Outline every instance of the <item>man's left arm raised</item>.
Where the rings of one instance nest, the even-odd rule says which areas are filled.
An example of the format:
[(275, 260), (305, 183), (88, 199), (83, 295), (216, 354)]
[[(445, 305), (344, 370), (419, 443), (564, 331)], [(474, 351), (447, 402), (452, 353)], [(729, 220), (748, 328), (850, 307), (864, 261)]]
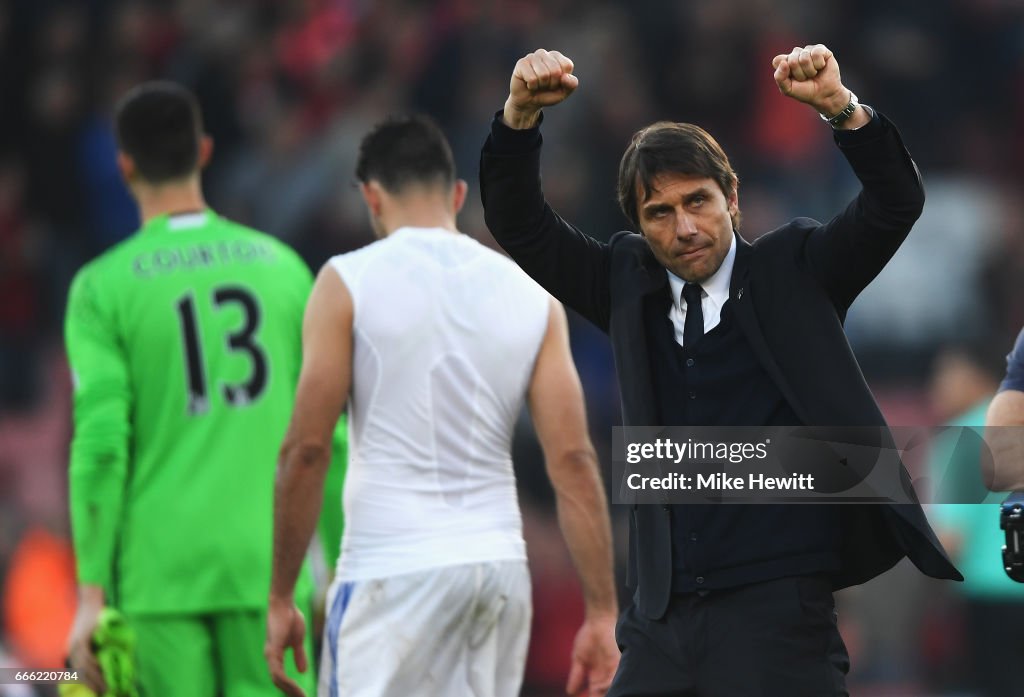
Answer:
[(919, 172), (894, 125), (881, 114), (858, 103), (853, 94), (842, 82), (837, 60), (828, 47), (820, 45), (796, 47), (790, 53), (777, 55), (773, 60), (774, 78), (783, 95), (809, 105), (825, 118), (836, 117), (844, 120), (833, 124), (835, 141), (862, 184), (861, 192), (845, 209), (826, 224), (812, 226), (803, 250), (809, 268), (839, 308), (844, 311), (893, 256), (921, 214), (924, 202), (924, 191)]

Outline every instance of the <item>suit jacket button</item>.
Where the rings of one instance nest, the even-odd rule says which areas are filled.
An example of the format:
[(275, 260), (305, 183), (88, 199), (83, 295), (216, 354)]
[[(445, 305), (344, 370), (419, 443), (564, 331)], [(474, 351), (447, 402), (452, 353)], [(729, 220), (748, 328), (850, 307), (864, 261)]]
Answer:
[(686, 366), (688, 367), (692, 367), (695, 363), (695, 359), (689, 357), (686, 361)]
[(698, 585), (702, 584), (706, 581), (705, 580), (703, 576), (697, 576), (695, 580), (695, 581)]

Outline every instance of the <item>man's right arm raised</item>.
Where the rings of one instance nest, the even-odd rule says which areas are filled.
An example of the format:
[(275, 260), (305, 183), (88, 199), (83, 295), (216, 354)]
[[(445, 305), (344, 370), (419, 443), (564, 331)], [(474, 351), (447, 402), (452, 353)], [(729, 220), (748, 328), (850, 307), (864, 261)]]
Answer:
[(549, 313), (548, 328), (537, 359), (528, 394), (530, 412), (545, 458), (548, 475), (556, 496), (559, 523), (582, 585), (585, 605), (585, 620), (575, 639), (567, 692), (576, 695), (584, 689), (590, 697), (604, 695), (618, 667), (619, 654), (614, 635), (618, 611), (613, 572), (613, 557), (609, 512), (593, 446), (588, 434), (582, 388), (570, 353), (565, 313), (560, 304), (552, 298)]
[(495, 117), (481, 156), (480, 185), (486, 223), (497, 241), (526, 272), (556, 297), (604, 330), (608, 328), (610, 300), (609, 283), (610, 252), (607, 246), (584, 234), (557, 215), (545, 201), (540, 183), (541, 109), (564, 101), (579, 85), (572, 61), (558, 52), (540, 49), (517, 61), (510, 82), (510, 91), (503, 110)]

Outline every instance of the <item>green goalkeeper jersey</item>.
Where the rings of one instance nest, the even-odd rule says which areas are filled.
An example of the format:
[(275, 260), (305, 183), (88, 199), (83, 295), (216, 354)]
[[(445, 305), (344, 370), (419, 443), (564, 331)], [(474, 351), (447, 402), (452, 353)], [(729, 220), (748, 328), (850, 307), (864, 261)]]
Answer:
[(129, 613), (188, 613), (264, 607), (268, 596), (272, 546), (272, 503), (277, 454), (290, 417), (301, 360), (301, 322), (313, 278), (303, 261), (282, 242), (206, 211), (199, 213), (157, 217), (147, 222), (138, 233), (85, 266), (72, 281), (65, 323), (66, 346), (74, 383), (74, 430), (70, 466), (70, 506), (79, 582), (102, 585), (120, 608)]

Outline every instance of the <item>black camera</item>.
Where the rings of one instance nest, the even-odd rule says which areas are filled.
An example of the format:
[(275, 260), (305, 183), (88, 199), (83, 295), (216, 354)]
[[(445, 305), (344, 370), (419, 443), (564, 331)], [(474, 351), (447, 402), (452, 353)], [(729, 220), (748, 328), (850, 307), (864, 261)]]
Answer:
[(1002, 553), (1004, 568), (1008, 576), (1013, 580), (1020, 583), (1024, 583), (1024, 492), (1014, 492), (1001, 504), (1000, 523), (1000, 528), (1005, 531), (1006, 542), (1002, 549)]

